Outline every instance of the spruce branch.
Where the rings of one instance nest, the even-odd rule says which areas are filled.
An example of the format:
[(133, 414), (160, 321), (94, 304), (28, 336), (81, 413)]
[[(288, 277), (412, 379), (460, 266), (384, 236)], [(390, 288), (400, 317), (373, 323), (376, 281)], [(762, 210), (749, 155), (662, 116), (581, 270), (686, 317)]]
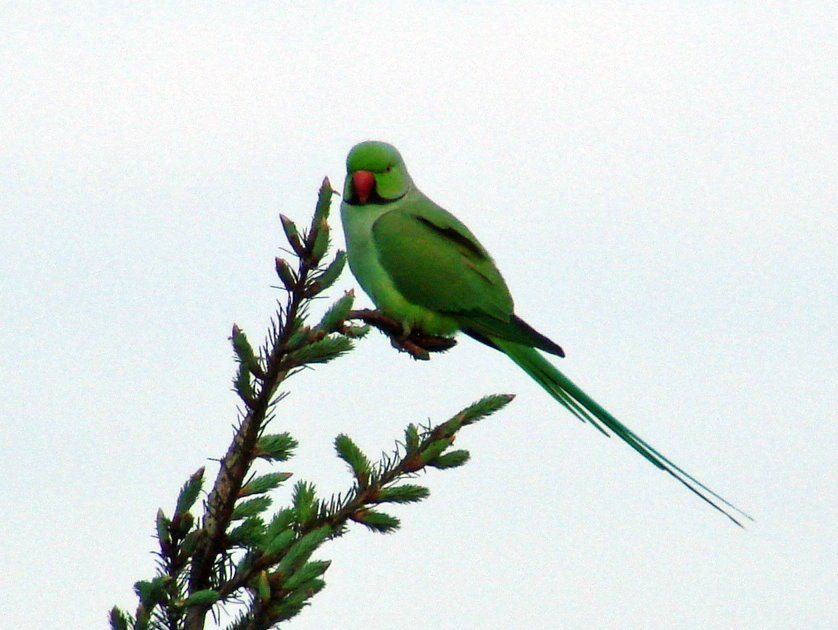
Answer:
[(294, 485), (290, 505), (269, 513), (274, 502), (269, 494), (289, 480), (292, 473), (275, 469), (257, 474), (254, 464), (289, 461), (298, 443), (288, 432), (265, 433), (275, 407), (284, 398), (278, 387), (303, 368), (336, 359), (352, 349), (356, 339), (363, 338), (371, 326), (387, 334), (396, 348), (422, 360), (456, 345), (453, 339), (404, 330), (401, 324), (374, 310), (352, 310), (355, 295), (350, 291), (333, 303), (315, 325), (308, 322), (309, 303), (334, 284), (346, 264), (346, 255), (338, 250), (330, 262), (326, 258), (330, 243), (329, 212), (333, 190), (324, 179), (310, 226), (301, 231), (289, 217), (281, 216), (282, 229), (296, 262), (276, 257), (275, 270), (286, 292), (264, 344), (256, 351), (243, 330), (233, 324), (230, 340), (238, 366), (232, 384), (243, 405), (230, 445), (219, 463), (218, 473), (196, 517), (196, 505), (203, 492), (206, 471), (201, 467), (181, 486), (171, 518), (161, 508), (156, 515), (155, 530), (159, 546), (156, 576), (133, 585), (139, 601), (133, 615), (114, 607), (109, 614), (110, 627), (119, 630), (201, 630), (209, 613), (215, 618), (224, 607), (235, 606), (240, 610), (229, 630), (266, 629), (297, 615), (324, 586), (323, 576), (331, 563), (311, 557), (323, 543), (346, 532), (352, 522), (376, 532), (389, 533), (400, 527), (399, 519), (383, 510), (387, 505), (414, 503), (428, 497), (427, 487), (406, 482), (424, 470), (455, 468), (468, 461), (468, 451), (451, 448), (460, 430), (501, 409), (513, 399), (508, 395), (488, 396), (435, 426), (408, 425), (393, 451), (374, 463), (347, 434), (335, 437), (335, 450), (353, 475), (350, 489), (327, 500), (319, 498), (314, 485), (300, 480)]
[[(233, 517), (236, 501), (240, 498), (246, 476), (253, 462), (261, 454), (257, 446), (268, 419), (274, 393), (295, 367), (304, 366), (313, 354), (315, 360), (322, 362), (335, 357), (351, 348), (351, 339), (339, 336), (318, 338), (318, 332), (304, 331), (296, 352), (289, 352), (290, 340), (303, 330), (300, 319), (313, 295), (309, 284), (313, 275), (317, 273), (328, 242), (329, 227), (327, 221), (332, 192), (328, 179), (324, 179), (320, 189), (318, 201), (311, 227), (302, 238), (292, 220), (283, 215), (281, 221), (287, 240), (298, 257), (297, 273), (283, 274), (280, 270), (291, 265), (277, 263), (277, 271), (286, 288), (286, 302), (276, 318), (262, 361), (257, 360), (243, 333), (234, 325), (232, 340), (241, 367), (236, 382), (236, 390), (248, 409), (236, 430), (233, 441), (221, 461), (218, 475), (206, 503), (206, 513), (193, 556), (188, 581), (189, 593), (214, 587), (213, 569), (225, 553), (226, 533)], [(202, 630), (208, 606), (197, 603), (188, 609), (185, 627), (189, 630)], [(257, 380), (256, 387), (243, 385), (243, 381), (251, 381), (245, 370)], [(314, 344), (322, 344), (314, 351), (310, 350)], [(331, 345), (323, 346), (325, 340), (330, 340)]]
[(416, 434), (404, 443), (398, 443), (392, 455), (383, 457), (369, 474), (369, 480), (359, 483), (359, 473), (368, 467), (367, 457), (347, 445), (340, 435), (336, 441), (336, 449), (340, 457), (349, 463), (356, 480), (354, 487), (344, 496), (334, 497), (329, 505), (324, 507), (314, 526), (320, 523), (327, 524), (337, 531), (343, 531), (347, 520), (359, 522), (377, 531), (388, 532), (398, 528), (398, 522), (385, 519), (381, 512), (371, 510), (371, 506), (381, 503), (403, 503), (420, 501), (428, 496), (427, 488), (411, 484), (397, 485), (402, 481), (429, 467), (442, 468), (451, 468), (464, 464), (468, 458), (468, 452), (463, 450), (447, 451), (455, 440), (460, 429), (476, 422), (499, 410), (514, 399), (514, 395), (495, 395), (486, 397), (464, 409), (447, 421), (419, 432), (414, 425), (407, 426), (406, 433)]

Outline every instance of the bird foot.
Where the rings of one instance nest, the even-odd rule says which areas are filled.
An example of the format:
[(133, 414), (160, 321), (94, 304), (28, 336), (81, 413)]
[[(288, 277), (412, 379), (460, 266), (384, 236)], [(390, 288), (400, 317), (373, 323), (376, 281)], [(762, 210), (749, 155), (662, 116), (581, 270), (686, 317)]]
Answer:
[(360, 320), (376, 328), (388, 336), (393, 347), (402, 352), (409, 353), (415, 360), (430, 360), (430, 352), (444, 352), (455, 346), (457, 342), (454, 338), (428, 335), (417, 330), (405, 331), (401, 322), (388, 317), (377, 310), (364, 309), (351, 311), (346, 318)]

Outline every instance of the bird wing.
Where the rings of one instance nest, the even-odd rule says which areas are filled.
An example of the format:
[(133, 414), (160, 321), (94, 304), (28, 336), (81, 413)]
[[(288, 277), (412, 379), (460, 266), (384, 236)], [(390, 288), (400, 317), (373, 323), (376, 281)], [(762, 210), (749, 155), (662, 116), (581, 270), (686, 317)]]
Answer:
[(380, 263), (397, 289), (409, 302), (455, 318), (465, 332), (493, 347), (491, 339), (496, 337), (535, 347), (563, 356), (561, 348), (514, 315), (512, 298), (505, 282), (488, 253), (466, 226), (449, 213), (428, 200), (422, 200), (407, 207), (395, 208), (379, 217), (372, 226), (373, 239)]
[(434, 311), (451, 315), (461, 314), (484, 315), (507, 321), (513, 312), (513, 302), (505, 282), (487, 252), (466, 227), (454, 217), (440, 208), (392, 209), (375, 221), (372, 228), (373, 238), (380, 263), (391, 278), (396, 287), (408, 301)]

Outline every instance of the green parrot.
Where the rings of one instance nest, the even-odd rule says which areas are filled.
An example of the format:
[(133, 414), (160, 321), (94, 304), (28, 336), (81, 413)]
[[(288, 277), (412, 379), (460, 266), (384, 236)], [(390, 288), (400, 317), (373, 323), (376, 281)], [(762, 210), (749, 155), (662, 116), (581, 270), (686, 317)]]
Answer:
[(564, 358), (562, 348), (527, 324), (514, 313), (513, 301), (505, 282), (489, 254), (469, 229), (449, 212), (434, 203), (415, 186), (397, 149), (385, 142), (367, 141), (354, 146), (348, 154), (341, 215), (347, 246), (348, 261), (354, 276), (382, 313), (402, 323), (405, 334), (413, 330), (436, 336), (451, 336), (460, 331), (508, 356), (559, 403), (584, 422), (588, 422), (605, 434), (610, 430), (658, 468), (667, 472), (708, 503), (741, 526), (733, 512), (750, 517), (672, 462), (610, 414), (541, 355), (539, 350)]

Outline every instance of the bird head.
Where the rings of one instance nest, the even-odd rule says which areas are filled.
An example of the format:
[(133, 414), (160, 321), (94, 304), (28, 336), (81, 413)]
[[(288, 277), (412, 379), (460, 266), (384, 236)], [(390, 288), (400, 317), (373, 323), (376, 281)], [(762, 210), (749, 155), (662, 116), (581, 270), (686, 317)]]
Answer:
[(344, 201), (351, 205), (383, 204), (397, 200), (407, 193), (412, 184), (403, 160), (396, 148), (389, 144), (377, 141), (367, 141), (356, 145), (350, 151), (347, 158), (347, 174), (344, 187)]

